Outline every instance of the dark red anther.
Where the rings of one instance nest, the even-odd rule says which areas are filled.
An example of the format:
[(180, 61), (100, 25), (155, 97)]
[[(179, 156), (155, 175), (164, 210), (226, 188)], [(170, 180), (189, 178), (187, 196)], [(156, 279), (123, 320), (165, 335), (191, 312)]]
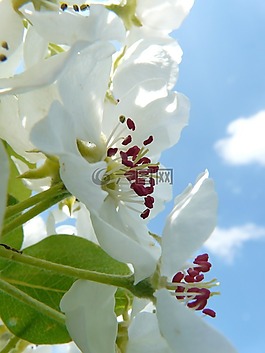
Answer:
[(143, 143), (145, 146), (153, 142), (153, 136), (148, 136), (150, 137), (143, 142)]
[(114, 156), (117, 152), (118, 150), (118, 148), (109, 148), (107, 151), (107, 156), (110, 157)]
[(126, 152), (120, 151), (120, 155), (122, 159), (122, 164), (128, 167), (133, 167), (134, 165), (132, 161), (128, 160), (128, 156)]
[(204, 275), (202, 274), (198, 274), (200, 275), (195, 276), (195, 282), (200, 282), (204, 279)]
[(209, 256), (206, 252), (205, 254), (198, 255), (193, 262), (193, 263), (198, 264), (202, 261), (207, 261), (209, 260)]
[(197, 267), (196, 265), (196, 270), (200, 271), (201, 272), (208, 272), (210, 269), (212, 265), (210, 265), (212, 264), (206, 261), (201, 261), (198, 265)]
[(146, 195), (149, 195), (153, 193), (154, 191), (154, 187), (152, 186), (147, 186), (149, 187), (145, 187)]
[(190, 276), (194, 277), (199, 275), (199, 271), (196, 270), (192, 268), (189, 268), (187, 271)]
[(206, 315), (213, 317), (213, 318), (216, 317), (216, 312), (215, 311), (211, 309), (205, 308), (202, 312)]
[(188, 283), (193, 283), (195, 281), (194, 277), (189, 275), (185, 275), (184, 280)]
[(172, 279), (173, 284), (174, 283), (178, 283), (182, 281), (181, 280), (184, 278), (184, 274), (181, 272), (177, 272), (179, 273), (176, 273)]
[(146, 187), (145, 186), (134, 182), (130, 186), (135, 192), (138, 196), (147, 196), (148, 194), (146, 190)]
[(126, 122), (127, 122), (127, 126), (129, 129), (134, 131), (135, 129), (135, 124), (132, 119), (128, 118)]
[(149, 195), (145, 197), (144, 200), (145, 200), (144, 202), (145, 206), (149, 208), (153, 208), (154, 200), (155, 199), (151, 196)]
[(127, 156), (132, 156), (134, 160), (136, 158), (140, 150), (140, 148), (139, 147), (135, 145), (135, 146), (130, 147), (126, 152)]
[(132, 139), (131, 135), (129, 135), (123, 140), (122, 145), (128, 145), (132, 140)]
[(179, 299), (183, 299), (186, 297), (178, 294), (179, 293), (183, 293), (185, 290), (186, 289), (182, 286), (178, 286), (175, 291), (176, 295), (177, 298)]
[(141, 218), (145, 219), (149, 216), (150, 212), (150, 209), (147, 209), (140, 214)]

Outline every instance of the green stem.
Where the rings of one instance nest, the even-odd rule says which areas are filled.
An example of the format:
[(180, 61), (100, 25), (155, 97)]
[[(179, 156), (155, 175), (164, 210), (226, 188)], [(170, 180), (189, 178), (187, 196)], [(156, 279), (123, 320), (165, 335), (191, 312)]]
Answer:
[(8, 294), (14, 298), (27, 305), (34, 309), (40, 313), (53, 319), (62, 325), (65, 325), (65, 318), (64, 314), (61, 313), (45, 304), (30, 296), (16, 287), (8, 283), (1, 279), (0, 280), (0, 291), (1, 291)]
[(1, 353), (10, 353), (16, 346), (20, 339), (21, 338), (19, 338), (15, 336), (11, 337), (10, 339), (6, 345), (0, 352)]
[(7, 234), (31, 219), (46, 210), (66, 197), (67, 195), (66, 193), (62, 193), (58, 195), (51, 199), (43, 200), (45, 201), (40, 202), (29, 210), (19, 216), (8, 223), (4, 226), (2, 232), (2, 236), (6, 235)]
[(15, 205), (9, 206), (7, 208), (5, 215), (5, 219), (7, 219), (33, 206), (40, 202), (44, 201), (44, 200), (53, 198), (54, 197), (60, 193), (68, 193), (66, 189), (65, 188), (63, 183), (58, 183), (47, 190), (43, 192), (37, 194)]
[(134, 282), (134, 275), (124, 276), (115, 275), (100, 273), (99, 272), (82, 269), (77, 268), (52, 262), (27, 255), (14, 252), (14, 251), (6, 249), (5, 247), (0, 247), (0, 257), (9, 259), (16, 262), (22, 263), (61, 274), (72, 277), (80, 279), (88, 280), (100, 283), (111, 285), (118, 287), (124, 288), (128, 290), (132, 293), (140, 297), (153, 298), (153, 289), (150, 284), (148, 280), (140, 282), (135, 287)]

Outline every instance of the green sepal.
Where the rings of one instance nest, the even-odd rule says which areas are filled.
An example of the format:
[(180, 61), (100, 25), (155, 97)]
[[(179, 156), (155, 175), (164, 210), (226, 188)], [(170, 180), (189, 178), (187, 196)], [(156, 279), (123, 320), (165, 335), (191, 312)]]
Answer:
[(16, 166), (11, 157), (12, 156), (13, 156), (19, 159), (24, 163), (28, 165), (29, 168), (33, 168), (35, 165), (28, 162), (22, 157), (16, 153), (8, 143), (4, 141), (4, 145), (9, 158), (10, 171), (8, 185), (8, 193), (18, 200), (19, 201), (25, 200), (25, 199), (29, 198), (31, 194), (31, 190), (30, 190), (25, 186), (23, 182), (19, 177), (20, 176)]
[(137, 4), (137, 0), (127, 0), (125, 4), (120, 5), (116, 5), (114, 4), (106, 6), (106, 8), (114, 12), (123, 20), (125, 28), (129, 30), (132, 26), (141, 27), (142, 25), (140, 21), (135, 14), (135, 12)]
[[(106, 274), (112, 274), (125, 276), (131, 273), (127, 265), (116, 261), (107, 254), (97, 245), (81, 237), (66, 235), (53, 235), (32, 246), (25, 249), (23, 254), (61, 264)], [(36, 344), (51, 344), (64, 343), (70, 340), (66, 327), (50, 317), (41, 314), (36, 310), (17, 299), (6, 293), (0, 287), (0, 315), (3, 321), (10, 331), (17, 336), (23, 339)], [(63, 296), (77, 278), (59, 274), (52, 271), (43, 269), (25, 264), (17, 263), (11, 260), (1, 258), (0, 263), (1, 279), (11, 284), (31, 297), (48, 306), (59, 313), (60, 312), (59, 305)], [(118, 303), (120, 311), (122, 304), (122, 300), (118, 299)]]

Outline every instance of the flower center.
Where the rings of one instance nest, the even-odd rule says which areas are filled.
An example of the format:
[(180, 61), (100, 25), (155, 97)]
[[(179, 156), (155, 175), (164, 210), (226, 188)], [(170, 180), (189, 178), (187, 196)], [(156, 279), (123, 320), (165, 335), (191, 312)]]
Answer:
[(208, 254), (203, 254), (197, 256), (193, 262), (193, 266), (186, 271), (180, 271), (173, 276), (172, 282), (169, 286), (171, 290), (173, 282), (175, 290), (174, 294), (178, 300), (182, 301), (190, 308), (194, 310), (201, 311), (206, 315), (213, 317), (217, 316), (216, 315), (215, 311), (206, 307), (208, 300), (211, 296), (219, 293), (209, 291), (214, 286), (219, 285), (215, 279), (209, 282), (203, 282), (204, 278), (204, 273), (209, 272), (212, 265), (208, 260), (209, 258)]
[[(83, 4), (79, 6), (75, 4), (70, 7), (71, 8), (76, 12), (83, 11), (89, 10), (88, 9), (91, 7), (87, 4)], [(67, 3), (61, 3), (60, 7), (62, 9), (60, 10), (66, 11), (69, 7)]]
[(120, 115), (118, 124), (111, 133), (106, 143), (106, 156), (104, 160), (107, 164), (106, 170), (102, 179), (101, 186), (106, 191), (114, 198), (128, 207), (139, 212), (139, 210), (133, 207), (132, 204), (141, 204), (145, 206), (144, 210), (140, 212), (140, 216), (144, 219), (148, 217), (153, 206), (154, 202), (154, 197), (152, 196), (156, 182), (156, 178), (159, 167), (151, 162), (151, 159), (146, 156), (149, 151), (147, 146), (153, 142), (153, 136), (150, 136), (142, 142), (141, 146), (133, 144), (133, 135), (136, 129), (135, 122), (130, 118)]

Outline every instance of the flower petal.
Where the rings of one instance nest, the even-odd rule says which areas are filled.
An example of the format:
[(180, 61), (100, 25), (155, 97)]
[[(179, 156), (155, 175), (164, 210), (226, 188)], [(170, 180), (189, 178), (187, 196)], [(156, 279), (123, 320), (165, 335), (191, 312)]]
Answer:
[(152, 28), (153, 29), (158, 29), (163, 31), (168, 32), (172, 31), (173, 29), (177, 29), (188, 14), (192, 6), (193, 6), (194, 0), (166, 0), (162, 1), (158, 0), (138, 0), (137, 4), (136, 13), (140, 20), (143, 24)]
[(68, 63), (76, 53), (84, 47), (84, 43), (78, 43), (66, 52), (55, 55), (47, 59), (40, 60), (37, 64), (32, 66), (27, 70), (10, 78), (4, 78), (0, 79), (0, 94), (13, 94), (24, 93), (34, 89), (48, 85), (54, 82), (64, 70)]
[(65, 108), (72, 118), (75, 123), (75, 128), (80, 139), (98, 144), (102, 143), (100, 138), (101, 134), (101, 122), (103, 114), (104, 101), (106, 93), (108, 87), (109, 77), (112, 61), (113, 46), (107, 42), (99, 42), (91, 45), (77, 53), (71, 65), (70, 64), (58, 81), (59, 91)]
[(79, 347), (83, 353), (115, 353), (115, 343), (117, 331), (117, 320), (114, 312), (115, 302), (114, 295), (117, 288), (112, 286), (81, 280), (77, 280), (63, 297), (60, 304), (60, 308), (66, 314), (66, 326), (72, 338)]
[(161, 335), (159, 328), (157, 319), (156, 314), (151, 313), (147, 312), (140, 312), (133, 320), (128, 329), (129, 339), (127, 348), (126, 353), (172, 353), (165, 339)]
[(117, 212), (114, 204), (107, 198), (99, 213), (91, 210), (91, 220), (99, 243), (103, 249), (105, 251), (114, 258), (122, 262), (130, 263), (134, 266), (135, 282), (136, 283), (148, 277), (154, 273), (160, 253), (160, 249), (155, 244), (152, 237), (149, 235), (146, 227), (139, 217), (139, 222), (124, 211), (125, 212)]
[(24, 26), (22, 20), (18, 14), (13, 8), (11, 0), (0, 0), (0, 12), (1, 16), (0, 27), (0, 54), (7, 58), (6, 60), (0, 61), (0, 77), (8, 77), (14, 73), (18, 66), (21, 59), (21, 52), (22, 51), (18, 50), (23, 39)]
[(182, 304), (165, 289), (161, 289), (156, 292), (155, 295), (157, 299), (157, 315), (160, 331), (163, 337), (165, 338), (173, 353), (183, 353), (181, 352), (190, 353), (236, 353), (236, 351), (223, 335), (210, 326), (193, 311)]
[(83, 16), (78, 13), (63, 11), (58, 6), (52, 11), (41, 12), (39, 11), (35, 11), (32, 4), (27, 4), (20, 10), (24, 15), (33, 25), (36, 31), (49, 42), (60, 44), (72, 45), (78, 41), (86, 41), (91, 43), (102, 40), (119, 40), (123, 41), (125, 37), (125, 30), (121, 19), (113, 12), (106, 10), (104, 6), (98, 5), (91, 5), (89, 10), (86, 10), (85, 16)]
[(194, 187), (189, 186), (176, 200), (177, 201), (172, 211), (168, 217), (163, 231), (162, 240), (161, 274), (170, 278), (176, 273), (196, 250), (200, 248), (213, 231), (216, 224), (217, 210), (217, 197), (212, 179), (208, 179), (208, 172), (204, 172), (198, 179)]

